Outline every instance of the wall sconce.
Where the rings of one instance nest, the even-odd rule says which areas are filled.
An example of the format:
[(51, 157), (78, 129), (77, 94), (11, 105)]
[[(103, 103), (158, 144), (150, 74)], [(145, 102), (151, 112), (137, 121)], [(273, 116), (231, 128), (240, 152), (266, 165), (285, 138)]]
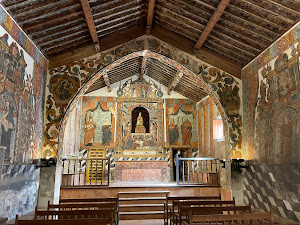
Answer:
[(226, 159), (222, 159), (224, 160), (219, 160), (220, 163), (222, 163), (222, 168), (225, 168), (225, 165)]
[(250, 167), (247, 165), (241, 165), (240, 163), (246, 162), (244, 161), (246, 160), (242, 159), (236, 158), (238, 159), (232, 159), (231, 162), (231, 167), (232, 171), (241, 172), (241, 168), (245, 168), (247, 169)]
[(47, 157), (45, 158), (39, 159), (36, 165), (36, 168), (45, 167), (56, 166), (57, 160), (56, 158), (51, 158)]

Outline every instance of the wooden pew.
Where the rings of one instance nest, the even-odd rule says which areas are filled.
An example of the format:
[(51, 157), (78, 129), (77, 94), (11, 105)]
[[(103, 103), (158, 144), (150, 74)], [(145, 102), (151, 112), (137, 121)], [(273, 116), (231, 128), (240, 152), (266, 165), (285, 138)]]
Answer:
[[(114, 197), (110, 197), (112, 198), (100, 198), (82, 199), (60, 199), (59, 204), (59, 205), (70, 204), (84, 204), (101, 203), (114, 203), (116, 206), (115, 210), (117, 211), (114, 213), (116, 218), (115, 218), (113, 222), (116, 222), (117, 225), (119, 222), (119, 199)], [(49, 201), (48, 202), (48, 209), (52, 207)]]
[(247, 213), (251, 213), (251, 207), (250, 205), (246, 206), (217, 206), (211, 207), (213, 206), (205, 207), (196, 205), (192, 205), (184, 204), (181, 203), (179, 206), (179, 209), (178, 213), (175, 213), (175, 220), (174, 224), (178, 224), (182, 225), (183, 221), (188, 222), (189, 220), (190, 215), (208, 215), (215, 214), (213, 215), (220, 214), (236, 214)]
[[(164, 204), (164, 224), (169, 224), (169, 218), (170, 220), (175, 217), (174, 216), (175, 211), (178, 209), (178, 205), (180, 201), (216, 201), (221, 200), (221, 195), (217, 196), (171, 196), (167, 197), (167, 199)], [(171, 220), (170, 223), (171, 225)]]
[[(48, 211), (68, 211), (87, 210), (108, 210), (108, 209), (113, 211), (113, 222), (114, 224), (118, 224), (118, 206), (117, 204), (113, 202), (105, 203), (100, 202), (95, 202), (97, 203), (77, 203), (54, 205), (56, 204), (48, 204), (47, 212)], [(35, 219), (39, 219), (36, 217), (45, 215), (45, 212), (47, 211), (37, 211), (36, 209), (35, 215)]]
[(52, 220), (19, 220), (17, 214), (16, 218), (15, 225), (111, 225), (113, 224), (111, 218), (94, 218), (76, 219), (72, 219)]
[(42, 211), (37, 211), (37, 219), (35, 220), (51, 220), (70, 219), (90, 218), (109, 218), (113, 219), (114, 217), (114, 210), (112, 209), (102, 209), (100, 210), (78, 210), (58, 211), (52, 211), (48, 210)]
[(191, 211), (189, 218), (189, 222), (183, 222), (184, 225), (193, 225), (197, 224), (206, 225), (215, 225), (220, 224), (227, 225), (241, 225), (239, 224), (248, 225), (273, 225), (274, 223), (273, 214), (271, 213), (251, 213), (239, 214), (217, 215), (192, 215)]

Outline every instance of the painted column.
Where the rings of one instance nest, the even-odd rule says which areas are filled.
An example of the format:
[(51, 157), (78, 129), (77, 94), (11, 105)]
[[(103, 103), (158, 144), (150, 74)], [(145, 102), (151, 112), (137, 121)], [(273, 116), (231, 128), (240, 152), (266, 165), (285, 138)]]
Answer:
[(158, 129), (157, 133), (158, 137), (158, 146), (159, 148), (163, 147), (164, 143), (164, 124), (163, 117), (164, 119), (163, 106), (163, 101), (161, 101), (157, 103), (158, 107)]

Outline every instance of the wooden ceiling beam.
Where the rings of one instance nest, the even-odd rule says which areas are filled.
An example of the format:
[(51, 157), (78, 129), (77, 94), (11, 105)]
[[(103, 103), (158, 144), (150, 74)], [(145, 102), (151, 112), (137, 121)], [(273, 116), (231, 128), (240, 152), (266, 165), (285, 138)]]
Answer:
[(228, 5), (230, 1), (231, 0), (222, 0), (215, 11), (208, 23), (201, 35), (194, 48), (197, 50), (199, 50), (202, 46), (210, 33), (214, 27), (215, 25), (219, 20), (225, 9)]
[(98, 37), (95, 25), (91, 11), (90, 5), (88, 0), (80, 0), (83, 10), (90, 33), (91, 37), (92, 37), (93, 43), (95, 47), (96, 52), (100, 52), (100, 46)]
[(111, 87), (109, 79), (107, 73), (105, 72), (103, 76), (103, 78), (107, 87), (108, 92), (111, 92)]
[(155, 0), (149, 0), (148, 10), (147, 19), (146, 33), (149, 34), (151, 34), (151, 32), (153, 21), (154, 12), (155, 4)]
[[(83, 48), (77, 47), (77, 48), (70, 51), (61, 52), (59, 55), (53, 55), (51, 58), (49, 55), (49, 69), (55, 68), (62, 65), (66, 65), (67, 64), (83, 58), (91, 56), (95, 54), (96, 54), (94, 47), (90, 45)], [(102, 51), (104, 51), (114, 47), (125, 43), (129, 41), (137, 38), (145, 34), (145, 28), (141, 26), (142, 27), (136, 27), (132, 29), (129, 29), (124, 32), (120, 32), (111, 34), (99, 40), (100, 42), (101, 47)]]
[[(213, 53), (213, 52), (205, 47), (202, 47), (196, 54), (195, 56), (199, 59), (228, 73), (236, 77), (241, 78), (241, 73), (242, 65), (239, 65), (223, 56), (218, 56), (218, 54)], [(195, 44), (196, 43), (184, 37), (166, 29), (163, 29), (158, 26), (154, 25), (156, 26), (153, 26), (152, 35), (165, 42), (189, 54), (193, 54), (193, 48)]]
[(180, 81), (181, 77), (182, 79), (183, 73), (178, 71), (174, 78), (174, 79), (171, 84), (168, 88), (168, 95), (172, 94), (171, 93)]
[(26, 26), (24, 25), (23, 29), (27, 34), (28, 32), (28, 31), (33, 29), (40, 28), (46, 25), (53, 24), (55, 24), (63, 20), (69, 19), (73, 17), (76, 17), (83, 14), (83, 12), (79, 11), (81, 12), (75, 12), (64, 16), (53, 18), (55, 19), (45, 21), (40, 23), (36, 23), (36, 24), (30, 26)]

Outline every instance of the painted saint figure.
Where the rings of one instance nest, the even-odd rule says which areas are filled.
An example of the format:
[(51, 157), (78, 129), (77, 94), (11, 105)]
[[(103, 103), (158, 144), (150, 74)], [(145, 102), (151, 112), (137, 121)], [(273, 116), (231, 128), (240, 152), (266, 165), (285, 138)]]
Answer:
[(85, 134), (84, 141), (84, 145), (86, 145), (90, 143), (90, 142), (94, 140), (95, 135), (95, 131), (96, 127), (94, 122), (92, 118), (92, 116), (88, 116), (86, 121), (84, 125)]
[(13, 116), (12, 110), (10, 108), (10, 104), (7, 100), (6, 105), (6, 111), (5, 111), (0, 119), (1, 131), (1, 140), (0, 145), (6, 147), (5, 154), (4, 158), (10, 158), (10, 146), (12, 133), (14, 129), (14, 125)]
[(191, 139), (192, 135), (192, 126), (190, 122), (189, 122), (187, 118), (186, 121), (182, 123), (181, 127), (182, 139), (183, 144), (186, 145), (190, 144)]
[(111, 128), (111, 124), (108, 118), (106, 118), (104, 123), (102, 127), (102, 144), (104, 145), (109, 144), (110, 138), (111, 140), (112, 133)]
[(169, 139), (170, 145), (176, 144), (176, 143), (178, 140), (179, 135), (178, 126), (179, 125), (175, 124), (175, 122), (174, 118), (172, 119), (171, 120), (171, 124), (170, 124), (168, 129), (169, 131)]

